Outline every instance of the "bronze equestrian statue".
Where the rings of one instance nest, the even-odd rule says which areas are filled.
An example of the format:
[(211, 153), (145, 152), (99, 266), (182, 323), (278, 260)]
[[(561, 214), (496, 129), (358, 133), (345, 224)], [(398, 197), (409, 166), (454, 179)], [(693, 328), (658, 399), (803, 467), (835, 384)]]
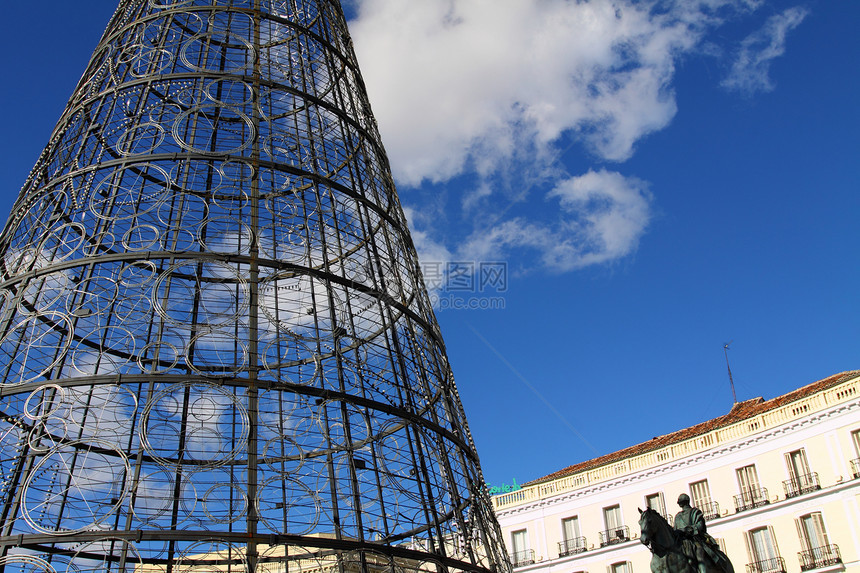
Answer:
[(651, 567), (652, 573), (734, 573), (733, 567), (729, 559), (720, 549), (716, 541), (707, 533), (704, 517), (700, 510), (691, 506), (689, 496), (682, 493), (677, 500), (682, 510), (675, 516), (673, 529), (660, 514), (649, 508), (644, 511), (640, 510), (640, 541), (652, 551)]

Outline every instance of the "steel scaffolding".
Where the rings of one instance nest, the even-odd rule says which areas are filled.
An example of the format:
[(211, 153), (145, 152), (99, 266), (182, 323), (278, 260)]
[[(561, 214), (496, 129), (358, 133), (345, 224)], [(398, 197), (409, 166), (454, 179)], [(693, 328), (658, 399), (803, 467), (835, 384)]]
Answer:
[(382, 572), (509, 571), (508, 563), (440, 335), (358, 68), (338, 0), (124, 0), (115, 13), (0, 235), (0, 547), (0, 571), (28, 572)]

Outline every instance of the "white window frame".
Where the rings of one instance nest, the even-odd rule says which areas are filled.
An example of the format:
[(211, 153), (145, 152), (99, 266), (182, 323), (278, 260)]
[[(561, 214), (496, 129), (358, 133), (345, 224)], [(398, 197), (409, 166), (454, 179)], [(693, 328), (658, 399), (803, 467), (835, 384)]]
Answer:
[(751, 562), (761, 564), (755, 569), (761, 573), (780, 570), (780, 555), (775, 534), (771, 526), (763, 526), (746, 531), (744, 536), (749, 556)]
[(738, 484), (739, 491), (744, 504), (756, 504), (767, 501), (763, 492), (758, 478), (757, 469), (755, 464), (750, 464), (736, 469), (735, 472)]
[(620, 504), (617, 504), (612, 506), (604, 507), (603, 512), (604, 526), (606, 531), (614, 531), (623, 528), (624, 524)]
[(829, 539), (821, 512), (813, 512), (799, 516), (796, 520), (796, 523), (801, 544), (805, 551), (810, 551), (824, 547), (830, 544)]
[[(511, 541), (512, 553), (516, 555), (529, 549), (528, 530), (525, 528), (520, 530), (511, 531)], [(521, 547), (518, 543), (518, 539), (522, 540), (523, 544)]]
[(806, 449), (802, 448), (785, 453), (785, 458), (790, 479), (799, 484), (802, 477), (808, 476), (811, 472), (805, 450)]
[[(658, 512), (662, 516), (666, 517), (668, 514), (665, 501), (663, 492), (657, 492), (645, 495), (645, 505), (650, 508)], [(651, 500), (656, 500), (656, 507), (651, 504)]]
[(759, 481), (755, 464), (750, 464), (745, 466), (737, 468), (735, 472), (739, 489), (742, 493), (751, 489), (760, 489)]
[[(565, 542), (567, 542), (581, 537), (581, 533), (578, 515), (574, 515), (561, 520), (562, 530), (562, 537)], [(572, 524), (572, 527), (568, 527), (568, 524)]]
[(703, 479), (695, 482), (691, 482), (689, 485), (691, 500), (691, 505), (694, 507), (701, 507), (712, 502), (708, 479)]

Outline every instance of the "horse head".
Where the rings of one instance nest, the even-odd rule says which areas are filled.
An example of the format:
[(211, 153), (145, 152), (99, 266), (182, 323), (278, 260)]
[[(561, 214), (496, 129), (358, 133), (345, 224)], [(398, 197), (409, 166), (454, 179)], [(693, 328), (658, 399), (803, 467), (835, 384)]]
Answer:
[(643, 544), (650, 547), (650, 545), (653, 535), (653, 527), (651, 526), (649, 512), (654, 511), (649, 508), (643, 511), (641, 508), (637, 508), (640, 515), (639, 521), (640, 533), (639, 541)]
[(672, 545), (672, 528), (660, 514), (651, 508), (646, 508), (644, 511), (639, 508), (640, 516), (639, 522), (640, 530), (640, 542), (647, 546), (654, 553), (661, 554)]

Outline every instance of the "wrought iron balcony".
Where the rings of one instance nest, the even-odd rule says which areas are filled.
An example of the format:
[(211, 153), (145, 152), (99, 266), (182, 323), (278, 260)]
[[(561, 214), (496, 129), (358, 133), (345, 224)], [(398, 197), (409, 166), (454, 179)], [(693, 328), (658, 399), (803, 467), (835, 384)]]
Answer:
[(559, 557), (563, 557), (584, 552), (587, 550), (587, 541), (585, 537), (578, 537), (565, 540), (558, 543), (559, 551)]
[(720, 516), (720, 510), (718, 502), (714, 501), (704, 502), (697, 506), (696, 506), (703, 514), (704, 520), (709, 520), (714, 519)]
[(860, 478), (860, 458), (855, 458), (850, 461), (851, 468), (852, 470), (853, 478)]
[(753, 562), (746, 565), (747, 573), (786, 573), (785, 560), (779, 556), (775, 558), (767, 559)]
[(814, 548), (807, 551), (798, 552), (801, 571), (808, 571), (814, 569), (842, 563), (841, 555), (837, 545), (833, 544)]
[(618, 526), (618, 527), (600, 532), (600, 546), (602, 547), (625, 542), (630, 540), (629, 529), (627, 526)]
[(759, 507), (769, 503), (768, 492), (766, 488), (750, 488), (743, 492), (742, 494), (734, 496), (734, 501), (736, 512), (739, 512)]
[(791, 479), (783, 481), (783, 486), (785, 490), (786, 498), (790, 498), (821, 489), (819, 478), (817, 472), (812, 473), (795, 477)]
[(529, 549), (515, 552), (510, 555), (511, 561), (513, 567), (518, 567), (532, 564), (535, 562), (534, 557), (534, 550)]

